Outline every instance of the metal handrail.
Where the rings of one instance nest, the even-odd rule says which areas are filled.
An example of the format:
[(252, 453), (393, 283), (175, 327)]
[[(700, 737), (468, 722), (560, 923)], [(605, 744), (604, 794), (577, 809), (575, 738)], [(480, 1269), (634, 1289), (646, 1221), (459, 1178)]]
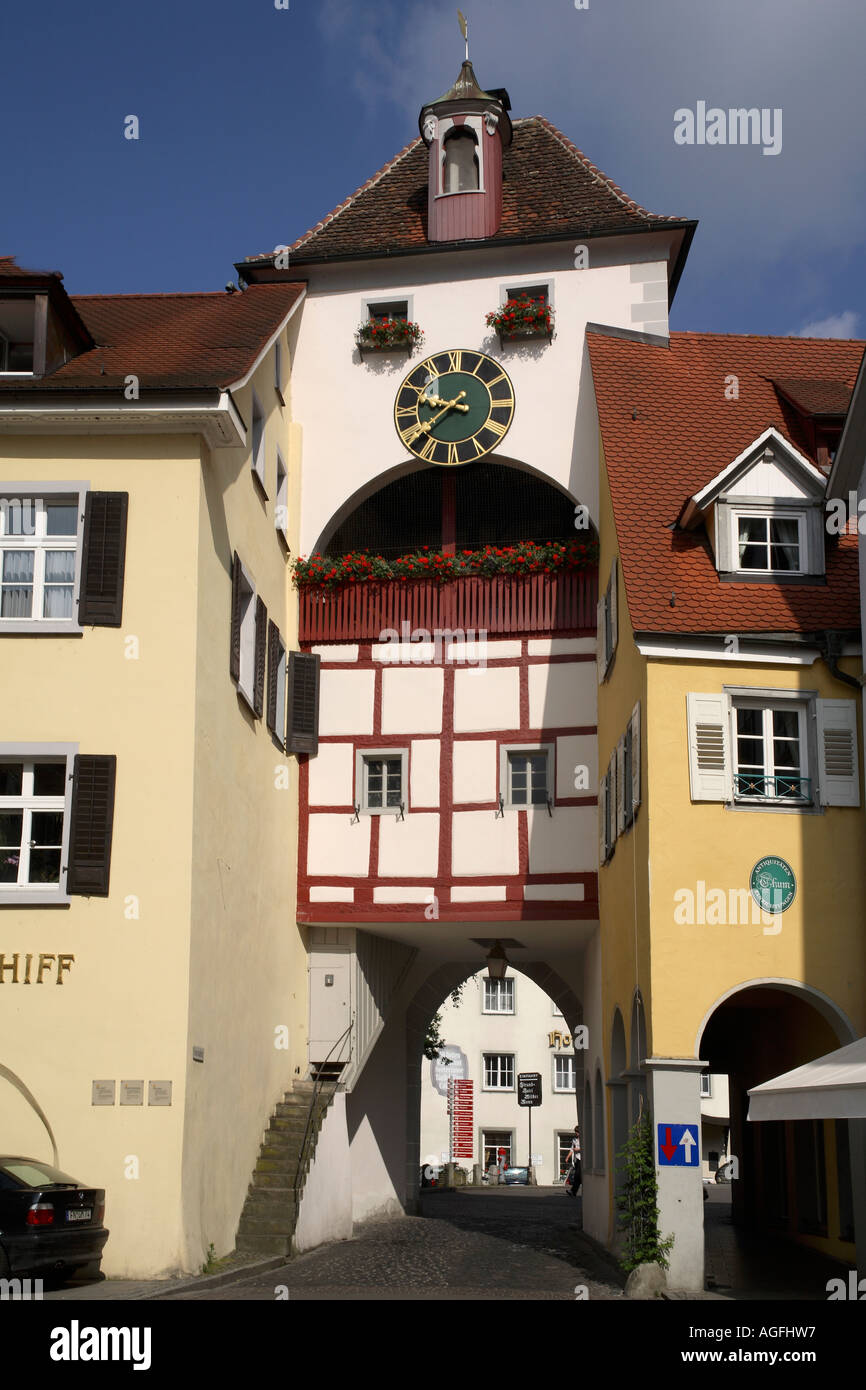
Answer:
[[(761, 796), (770, 796), (780, 800), (786, 795), (811, 801), (811, 779), (797, 775), (785, 775), (767, 776), (736, 772), (734, 776), (736, 793), (740, 795), (748, 795), (751, 790)], [(772, 784), (772, 791), (767, 791), (767, 784)], [(784, 790), (780, 792), (780, 784)]]
[[(322, 1085), (326, 1079), (320, 1072), (315, 1082), (295, 1176), (294, 1191), (296, 1201), (299, 1193), (301, 1181), (309, 1151), (312, 1131), (312, 1124), (315, 1113), (316, 1103), (321, 1093)], [(321, 1067), (327, 1066), (334, 1052), (350, 1034), (354, 1024), (354, 1015), (344, 1032), (337, 1040), (332, 1047)], [(336, 1077), (334, 1087), (334, 1094), (339, 1084), (339, 1077)]]

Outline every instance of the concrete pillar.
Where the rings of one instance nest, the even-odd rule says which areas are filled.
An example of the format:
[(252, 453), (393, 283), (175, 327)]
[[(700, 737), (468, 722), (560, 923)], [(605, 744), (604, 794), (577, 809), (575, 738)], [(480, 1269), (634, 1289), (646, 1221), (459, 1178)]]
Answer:
[[(673, 1288), (699, 1290), (704, 1289), (704, 1232), (701, 1145), (700, 1075), (707, 1065), (695, 1059), (653, 1057), (646, 1060), (644, 1067), (649, 1077), (649, 1095), (658, 1188), (659, 1228), (661, 1239), (672, 1235), (676, 1238), (669, 1256), (668, 1285)], [(691, 1163), (687, 1166), (659, 1165), (658, 1127), (666, 1125), (696, 1125), (697, 1144), (691, 1151)]]
[(482, 1165), (479, 1163), (474, 1163), (472, 1169), (472, 1182), (474, 1186), (482, 1186)]

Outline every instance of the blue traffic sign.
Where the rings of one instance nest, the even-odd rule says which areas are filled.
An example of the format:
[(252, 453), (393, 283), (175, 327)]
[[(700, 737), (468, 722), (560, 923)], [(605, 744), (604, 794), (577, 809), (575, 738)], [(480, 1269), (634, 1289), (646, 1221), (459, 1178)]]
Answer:
[(698, 1126), (694, 1124), (657, 1124), (657, 1134), (658, 1162), (660, 1166), (683, 1166), (698, 1167), (700, 1162), (700, 1146), (698, 1140)]

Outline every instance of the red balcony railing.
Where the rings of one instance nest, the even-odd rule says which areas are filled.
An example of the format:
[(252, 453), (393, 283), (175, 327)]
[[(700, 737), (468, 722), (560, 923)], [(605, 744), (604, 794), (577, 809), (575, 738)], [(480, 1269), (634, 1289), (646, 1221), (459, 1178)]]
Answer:
[(465, 577), (442, 584), (427, 579), (360, 583), (331, 591), (304, 586), (299, 590), (301, 643), (377, 640), (387, 628), (401, 633), (404, 621), (413, 629), (485, 630), (489, 634), (594, 633), (596, 625), (597, 573), (591, 569), (554, 574), (506, 575)]

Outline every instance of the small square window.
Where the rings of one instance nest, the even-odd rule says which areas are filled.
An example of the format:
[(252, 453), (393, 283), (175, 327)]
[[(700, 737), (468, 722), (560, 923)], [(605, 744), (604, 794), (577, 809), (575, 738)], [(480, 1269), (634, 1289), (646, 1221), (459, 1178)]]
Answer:
[(494, 979), (484, 977), (484, 995), (483, 1012), (487, 1014), (494, 1013), (513, 1015), (515, 1011), (514, 1004), (514, 979), (510, 977), (503, 979)]
[(370, 322), (381, 322), (392, 318), (409, 319), (409, 303), (407, 299), (386, 302), (367, 302), (368, 315)]
[(740, 571), (772, 572), (798, 574), (804, 571), (802, 529), (805, 517), (796, 515), (754, 515), (735, 513), (737, 532), (736, 564)]
[(483, 1060), (484, 1066), (484, 1090), (514, 1090), (514, 1054), (484, 1054)]
[(356, 773), (356, 802), (360, 812), (368, 814), (398, 814), (407, 810), (407, 771), (408, 755), (406, 750), (373, 750), (357, 754)]
[(506, 292), (507, 300), (540, 300), (545, 306), (550, 302), (550, 288), (548, 283), (534, 285), (507, 287)]
[(32, 623), (35, 632), (42, 623), (67, 623), (74, 628), (77, 622), (76, 595), (80, 565), (82, 518), (79, 495), (56, 492), (45, 496), (0, 497), (0, 632), (5, 622)]
[(700, 1096), (703, 1098), (710, 1098), (712, 1095), (711, 1077), (709, 1073), (701, 1073), (700, 1078)]
[(0, 755), (0, 895), (7, 904), (19, 893), (23, 900), (30, 900), (35, 890), (55, 890), (61, 897), (65, 890), (65, 871), (68, 828), (68, 757), (23, 751)]
[(551, 745), (508, 746), (502, 749), (501, 790), (505, 805), (515, 809), (528, 809), (534, 807), (546, 807), (553, 803), (553, 749)]

